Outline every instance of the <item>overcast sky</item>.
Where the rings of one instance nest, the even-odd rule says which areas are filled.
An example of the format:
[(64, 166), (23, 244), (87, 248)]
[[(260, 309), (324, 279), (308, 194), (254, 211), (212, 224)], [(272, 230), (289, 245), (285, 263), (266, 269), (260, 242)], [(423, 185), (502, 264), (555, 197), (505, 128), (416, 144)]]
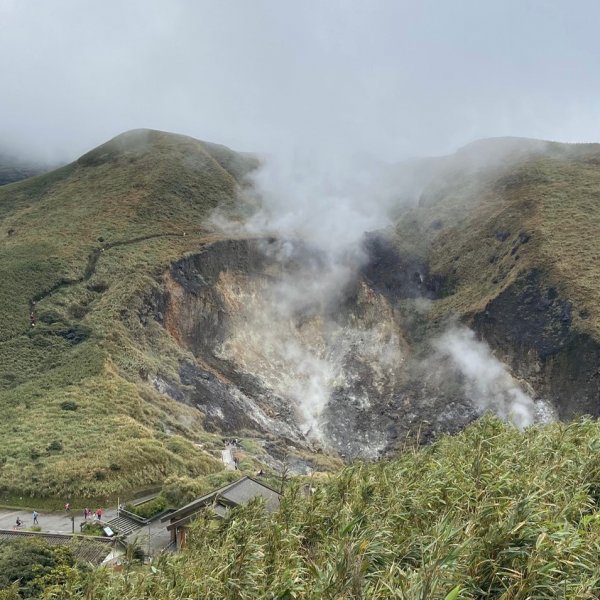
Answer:
[(0, 0), (0, 144), (40, 156), (71, 158), (125, 130), (142, 127), (176, 131), (243, 150), (272, 151), (283, 145), (345, 148), (394, 160), (408, 156), (444, 153), (479, 137), (515, 135), (570, 141), (600, 141), (600, 2), (596, 0), (410, 0), (210, 0)]

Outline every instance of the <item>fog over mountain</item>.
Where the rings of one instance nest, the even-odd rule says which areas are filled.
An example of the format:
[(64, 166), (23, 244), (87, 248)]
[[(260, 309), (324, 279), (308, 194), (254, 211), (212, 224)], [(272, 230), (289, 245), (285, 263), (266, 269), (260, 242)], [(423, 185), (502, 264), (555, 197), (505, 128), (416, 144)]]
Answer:
[[(239, 347), (265, 353), (263, 364), (247, 364), (253, 374), (282, 359), (290, 381), (264, 376), (277, 393), (296, 401), (303, 431), (322, 439), (323, 413), (331, 397), (351, 381), (344, 371), (361, 344), (365, 363), (393, 370), (406, 360), (399, 340), (375, 322), (360, 327), (337, 321), (340, 303), (372, 258), (364, 245), (369, 234), (392, 227), (401, 213), (417, 206), (433, 165), (397, 172), (393, 165), (409, 157), (447, 153), (477, 138), (515, 136), (576, 142), (600, 139), (600, 78), (595, 69), (600, 46), (594, 27), (600, 8), (594, 2), (397, 2), (313, 1), (298, 3), (264, 1), (246, 2), (136, 1), (25, 3), (6, 0), (0, 4), (0, 75), (7, 84), (0, 113), (0, 141), (12, 154), (43, 162), (66, 161), (123, 130), (143, 127), (179, 132), (261, 155), (263, 165), (252, 175), (252, 191), (245, 193), (251, 211), (232, 223), (217, 210), (210, 220), (226, 233), (275, 237), (291, 244), (264, 250), (282, 273), (248, 300), (239, 331), (219, 352), (231, 358)], [(482, 410), (489, 404), (500, 414), (526, 426), (534, 420), (534, 403), (484, 345), (465, 330), (445, 334), (437, 349), (466, 381), (465, 393)], [(499, 161), (532, 151), (531, 142), (508, 141), (474, 146), (455, 159), (471, 181)], [(318, 344), (305, 319), (313, 319), (320, 336)], [(381, 446), (369, 433), (361, 446)], [(368, 397), (354, 391), (358, 405), (368, 403)], [(297, 263), (288, 273), (290, 257)]]
[(595, 1), (549, 2), (543, 0), (483, 2), (464, 0), (454, 2), (342, 1), (275, 2), (266, 0), (226, 2), (171, 0), (21, 2), (17, 0), (0, 0), (0, 76), (3, 83), (0, 116), (0, 143), (37, 159), (67, 160), (127, 129), (146, 127), (180, 132), (247, 151), (276, 152), (282, 148), (321, 148), (324, 154), (358, 153), (394, 160), (409, 156), (447, 153), (476, 138), (511, 135), (568, 141), (583, 141), (600, 139), (600, 76), (597, 69), (600, 45), (596, 30), (600, 7)]
[(0, 598), (180, 598), (600, 598), (600, 235), (600, 2), (591, 0), (0, 0), (0, 529)]

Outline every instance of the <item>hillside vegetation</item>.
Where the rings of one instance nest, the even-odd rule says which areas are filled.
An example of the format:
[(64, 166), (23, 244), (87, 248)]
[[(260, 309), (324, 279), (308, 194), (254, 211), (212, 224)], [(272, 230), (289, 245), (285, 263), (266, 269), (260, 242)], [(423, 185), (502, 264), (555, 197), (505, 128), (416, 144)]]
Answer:
[(107, 569), (88, 574), (71, 571), (62, 584), (47, 588), (45, 598), (93, 598), (97, 599), (248, 598), (395, 598), (404, 600), (455, 599), (594, 599), (600, 594), (600, 511), (600, 424), (587, 420), (519, 431), (494, 419), (484, 419), (453, 437), (444, 437), (429, 447), (405, 450), (397, 459), (376, 463), (354, 463), (326, 481), (310, 481), (315, 493), (307, 497), (301, 485), (289, 485), (279, 511), (270, 515), (257, 503), (235, 511), (217, 526), (209, 519), (196, 521), (188, 549), (179, 555), (165, 555), (148, 567), (130, 568), (119, 574)]
[(432, 272), (446, 276), (445, 297), (435, 303), (435, 314), (438, 318), (451, 313), (458, 315), (472, 314), (482, 310), (487, 303), (513, 284), (519, 276), (532, 269), (540, 271), (546, 281), (574, 305), (573, 323), (576, 328), (600, 338), (600, 308), (596, 300), (600, 294), (598, 271), (600, 255), (600, 144), (562, 144), (515, 138), (481, 140), (431, 164), (418, 206), (402, 215), (396, 228), (399, 245), (406, 251), (418, 252), (428, 259)]
[[(183, 136), (142, 129), (123, 134), (58, 170), (0, 187), (0, 405), (4, 416), (0, 425), (0, 504), (27, 503), (33, 498), (72, 499), (113, 497), (160, 485), (168, 477), (192, 478), (219, 470), (220, 436), (208, 432), (193, 392), (210, 397), (213, 414), (226, 414), (231, 428), (246, 428), (241, 393), (252, 394), (253, 373), (243, 374), (239, 388), (226, 396), (227, 377), (204, 364), (174, 338), (160, 320), (166, 273), (173, 263), (221, 238), (208, 225), (207, 215), (216, 207), (238, 206), (239, 192), (257, 159)], [(598, 262), (600, 221), (600, 148), (596, 145), (567, 145), (521, 140), (488, 140), (459, 151), (456, 155), (417, 163), (422, 185), (419, 204), (399, 215), (393, 241), (403, 255), (418, 255), (439, 285), (438, 294), (407, 328), (407, 337), (451, 319), (480, 322), (479, 331), (509, 361), (516, 372), (525, 364), (524, 377), (546, 397), (568, 403), (584, 385), (586, 402), (572, 405), (568, 414), (599, 413), (597, 363), (600, 323)], [(514, 305), (546, 319), (523, 343), (513, 343), (522, 323), (513, 317)], [(534, 302), (521, 295), (508, 302), (497, 302), (526, 277), (539, 273)], [(254, 406), (265, 407), (264, 420), (279, 412), (258, 397)], [(182, 364), (198, 367), (188, 379), (182, 378)], [(225, 413), (218, 404), (223, 397), (232, 402)], [(564, 377), (582, 363), (576, 377)], [(589, 335), (585, 346), (575, 335)], [(209, 317), (219, 320), (219, 306)]]
[(20, 497), (102, 497), (154, 484), (173, 474), (199, 475), (220, 468), (218, 461), (189, 441), (202, 442), (210, 449), (212, 437), (204, 435), (199, 412), (158, 394), (140, 375), (149, 364), (175, 360), (158, 342), (151, 351), (139, 334), (139, 310), (156, 285), (156, 278), (173, 260), (211, 240), (203, 226), (203, 219), (212, 208), (232, 202), (242, 177), (255, 163), (224, 148), (180, 136), (144, 130), (125, 133), (66, 166), (46, 174), (0, 188), (0, 320), (0, 406), (4, 414), (0, 428), (0, 492), (0, 502), (15, 502)]

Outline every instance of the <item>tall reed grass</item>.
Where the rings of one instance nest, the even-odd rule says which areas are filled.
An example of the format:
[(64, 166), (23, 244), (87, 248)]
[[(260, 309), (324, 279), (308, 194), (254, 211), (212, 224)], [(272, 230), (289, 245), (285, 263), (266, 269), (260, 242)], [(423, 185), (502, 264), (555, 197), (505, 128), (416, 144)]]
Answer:
[(429, 447), (408, 450), (394, 460), (375, 463), (356, 462), (325, 481), (312, 482), (317, 491), (306, 497), (302, 481), (290, 482), (278, 512), (269, 515), (258, 502), (234, 511), (218, 525), (206, 515), (194, 524), (188, 548), (182, 554), (162, 556), (149, 567), (117, 574), (107, 570), (94, 571), (47, 593), (47, 598), (143, 599), (204, 598), (208, 599), (293, 598), (394, 598), (406, 600), (453, 599), (591, 599), (600, 597), (600, 463), (600, 425), (592, 419), (519, 431), (492, 418), (485, 418), (455, 437), (445, 437)]

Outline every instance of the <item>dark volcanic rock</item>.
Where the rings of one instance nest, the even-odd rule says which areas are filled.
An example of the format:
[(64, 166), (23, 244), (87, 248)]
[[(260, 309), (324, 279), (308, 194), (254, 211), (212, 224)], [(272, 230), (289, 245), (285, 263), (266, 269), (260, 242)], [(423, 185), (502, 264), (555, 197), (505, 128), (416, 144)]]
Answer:
[(564, 321), (563, 316), (570, 313), (570, 304), (553, 295), (552, 291), (543, 289), (539, 272), (532, 270), (515, 284), (503, 292), (487, 306), (484, 313), (476, 316), (474, 320), (475, 329), (481, 332), (488, 341), (503, 341), (504, 348), (510, 345), (519, 348), (533, 348), (542, 359), (561, 350), (568, 342), (571, 336), (570, 321)]
[[(207, 429), (235, 435), (245, 431), (276, 435), (304, 447), (320, 437), (303, 415), (303, 398), (311, 407), (311, 395), (328, 393), (318, 425), (330, 446), (345, 456), (376, 456), (403, 443), (414, 431), (420, 431), (423, 440), (464, 427), (473, 417), (473, 407), (460, 393), (446, 392), (447, 381), (429, 379), (406, 358), (409, 343), (403, 339), (406, 323), (393, 308), (399, 300), (436, 297), (446, 280), (431, 276), (425, 264), (413, 257), (401, 256), (383, 236), (370, 235), (364, 244), (369, 261), (328, 300), (329, 304), (313, 306), (310, 276), (306, 281), (306, 299), (302, 298), (302, 288), (294, 288), (294, 301), (300, 301), (300, 309), (278, 321), (276, 295), (282, 291), (269, 285), (305, 276), (312, 273), (318, 286), (327, 283), (327, 262), (322, 255), (301, 242), (269, 239), (233, 239), (216, 242), (174, 263), (165, 278), (164, 296), (153, 300), (150, 312), (182, 346), (197, 356), (198, 363), (182, 362), (179, 382), (161, 383), (158, 387), (173, 397), (202, 411)], [(270, 322), (254, 312), (245, 313), (257, 298), (263, 298), (256, 307), (269, 315)], [(322, 370), (332, 370), (327, 384), (319, 380)], [(284, 331), (284, 339), (271, 336), (270, 330)]]
[(445, 283), (444, 278), (431, 276), (427, 264), (415, 256), (404, 256), (400, 255), (393, 244), (384, 237), (378, 234), (370, 234), (365, 238), (364, 247), (368, 257), (368, 261), (362, 270), (363, 277), (375, 291), (395, 300), (409, 298), (416, 298), (423, 297), (431, 299), (438, 296)]
[(552, 398), (560, 418), (569, 418), (583, 414), (600, 415), (600, 379), (599, 375), (600, 353), (600, 344), (588, 336), (572, 329), (572, 306), (569, 301), (561, 298), (554, 287), (545, 289), (540, 272), (533, 270), (523, 276), (486, 306), (486, 310), (473, 318), (473, 326), (491, 346), (499, 351), (515, 372), (528, 381), (542, 398)]
[[(165, 289), (148, 302), (140, 321), (147, 324), (151, 318), (163, 325), (176, 341), (195, 356), (198, 362), (182, 361), (178, 381), (162, 382), (156, 388), (202, 411), (207, 429), (233, 435), (248, 431), (265, 436), (273, 435), (301, 447), (310, 447), (315, 433), (304, 419), (298, 403), (314, 394), (313, 370), (331, 369), (319, 426), (330, 447), (347, 457), (374, 456), (397, 448), (419, 432), (419, 442), (430, 441), (443, 432), (456, 432), (481, 414), (465, 396), (465, 384), (449, 365), (427, 362), (432, 352), (428, 340), (437, 330), (419, 310), (421, 299), (436, 299), (452, 293), (460, 275), (445, 278), (432, 276), (426, 264), (413, 256), (402, 256), (384, 236), (372, 234), (364, 242), (367, 261), (356, 273), (355, 278), (338, 291), (332, 304), (315, 309), (310, 304), (312, 283), (306, 279), (306, 298), (297, 298), (301, 307), (278, 322), (276, 290), (269, 285), (301, 275), (306, 264), (313, 265), (315, 277), (327, 278), (320, 269), (327, 261), (304, 243), (271, 239), (233, 239), (218, 241), (174, 263), (165, 277)], [(545, 284), (541, 273), (531, 269), (472, 318), (472, 326), (506, 364), (533, 387), (538, 397), (553, 400), (562, 418), (585, 413), (600, 415), (599, 345), (573, 328), (573, 304)], [(289, 337), (289, 344), (269, 335), (282, 326)], [(527, 234), (518, 234), (514, 248), (528, 242)], [(412, 300), (416, 300), (414, 316), (405, 313)], [(393, 359), (386, 355), (386, 344), (393, 346)], [(497, 232), (498, 237), (507, 240), (509, 233)]]

